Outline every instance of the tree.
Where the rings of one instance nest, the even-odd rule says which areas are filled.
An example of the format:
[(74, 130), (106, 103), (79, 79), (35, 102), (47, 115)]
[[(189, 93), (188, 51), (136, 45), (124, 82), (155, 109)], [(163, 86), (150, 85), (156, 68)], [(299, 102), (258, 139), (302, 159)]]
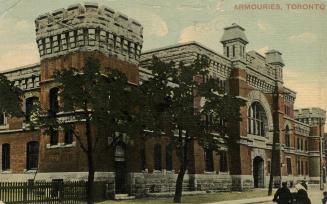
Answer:
[[(113, 146), (119, 142), (130, 143), (132, 134), (135, 137), (142, 129), (139, 122), (136, 120), (137, 112), (135, 106), (137, 99), (137, 91), (135, 86), (129, 84), (126, 75), (117, 70), (111, 70), (110, 73), (101, 73), (100, 64), (98, 60), (93, 58), (88, 58), (82, 70), (78, 70), (73, 68), (55, 72), (54, 77), (54, 82), (59, 84), (59, 94), (60, 108), (59, 113), (53, 112), (45, 113), (44, 109), (36, 124), (43, 126), (47, 135), (61, 127), (73, 134), (81, 148), (87, 156), (88, 168), (87, 204), (93, 203), (93, 188), (95, 169), (95, 157), (96, 147), (100, 144), (107, 144), (107, 136), (111, 137)], [(81, 132), (77, 127), (76, 123), (82, 123), (84, 128), (85, 136)]]
[(14, 85), (14, 82), (9, 81), (5, 75), (1, 74), (0, 75), (0, 113), (4, 113), (11, 116), (15, 117), (19, 117), (23, 116), (22, 105), (22, 101), (23, 91), (19, 88)]
[[(165, 63), (156, 57), (153, 57), (152, 64), (149, 68), (152, 73), (152, 77), (141, 85), (141, 89), (145, 97), (145, 107), (143, 110), (145, 117), (149, 118), (147, 122), (147, 128), (151, 129), (156, 136), (161, 136), (168, 137), (177, 150), (177, 154), (180, 164), (175, 191), (174, 202), (181, 203), (183, 179), (189, 164), (190, 148), (193, 143), (197, 142), (203, 147), (215, 150), (218, 148), (219, 144), (218, 138), (212, 135), (212, 131), (217, 131), (221, 134), (229, 133), (228, 128), (222, 128), (215, 120), (221, 119), (231, 123), (236, 121), (240, 121), (240, 113), (239, 113), (241, 102), (234, 97), (227, 95), (218, 89), (218, 80), (210, 78), (207, 70), (208, 64), (208, 60), (204, 57), (198, 57), (191, 65), (186, 66), (181, 62), (177, 67), (173, 62)], [(204, 104), (202, 107), (196, 107), (194, 101), (203, 98)], [(214, 122), (209, 126), (206, 119), (208, 116), (212, 116)], [(165, 130), (166, 134), (161, 133)]]

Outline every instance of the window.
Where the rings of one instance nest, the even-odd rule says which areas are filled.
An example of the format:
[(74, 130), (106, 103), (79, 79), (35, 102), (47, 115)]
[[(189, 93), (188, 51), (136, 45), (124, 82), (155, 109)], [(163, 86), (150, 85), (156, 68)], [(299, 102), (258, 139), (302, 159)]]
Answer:
[(290, 130), (288, 124), (285, 129), (285, 145), (286, 147), (290, 147)]
[(38, 97), (29, 97), (31, 98), (27, 98), (25, 102), (25, 107), (26, 121), (28, 122), (30, 121), (33, 107), (37, 102), (38, 101)]
[(235, 45), (233, 45), (233, 57), (235, 57)]
[(50, 128), (50, 145), (57, 145), (58, 143), (58, 131), (52, 128)]
[(38, 167), (38, 161), (39, 147), (39, 143), (35, 141), (34, 141), (27, 143), (27, 169), (30, 170), (37, 169)]
[(214, 171), (213, 162), (213, 151), (209, 149), (205, 148), (204, 150), (205, 166), (205, 171), (209, 171), (210, 172)]
[(286, 158), (287, 166), (287, 174), (290, 175), (292, 174), (292, 169), (291, 158)]
[(168, 144), (166, 147), (166, 170), (170, 171), (173, 170), (173, 148), (172, 144)]
[(304, 162), (303, 161), (299, 162), (301, 163), (301, 175), (304, 175)]
[(308, 162), (306, 161), (305, 163), (306, 175), (310, 174), (309, 173)]
[(5, 114), (4, 113), (0, 113), (0, 125), (5, 125)]
[(297, 149), (300, 149), (300, 138), (297, 138)]
[(49, 97), (49, 108), (50, 114), (54, 115), (58, 112), (59, 108), (58, 96), (59, 90), (58, 88), (53, 88), (50, 90)]
[(308, 142), (309, 141), (305, 140), (305, 151), (308, 151)]
[(10, 144), (3, 144), (2, 147), (2, 170), (5, 171), (10, 169)]
[(144, 147), (143, 146), (140, 150), (141, 165), (141, 170), (145, 170), (146, 168), (146, 152)]
[(156, 144), (154, 147), (154, 169), (157, 170), (162, 170), (162, 163), (161, 150), (161, 146), (160, 144)]
[(226, 49), (227, 47), (227, 57), (229, 57), (229, 47), (227, 45)]
[(271, 160), (267, 161), (267, 171), (269, 175), (271, 172), (271, 161), (269, 161)]
[(304, 149), (303, 140), (302, 138), (300, 141), (300, 149), (303, 150)]
[(220, 154), (220, 172), (226, 172), (228, 171), (228, 167), (227, 152), (225, 151), (221, 151)]
[(300, 167), (301, 169), (300, 165), (300, 161), (301, 160), (297, 159), (297, 171), (298, 175), (301, 175), (301, 170)]
[(265, 134), (265, 128), (267, 125), (267, 121), (265, 112), (262, 106), (258, 102), (254, 102), (249, 108), (248, 113), (248, 133), (251, 134), (262, 136), (266, 135)]
[(64, 140), (65, 144), (72, 144), (73, 140), (73, 130), (69, 128), (70, 129), (66, 129), (65, 131)]

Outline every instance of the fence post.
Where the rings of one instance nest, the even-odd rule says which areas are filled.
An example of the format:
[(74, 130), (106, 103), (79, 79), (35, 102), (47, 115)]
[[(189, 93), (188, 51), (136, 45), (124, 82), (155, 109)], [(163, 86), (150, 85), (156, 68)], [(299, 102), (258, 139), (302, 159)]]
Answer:
[(26, 203), (27, 201), (27, 197), (28, 187), (27, 182), (24, 182), (23, 185), (23, 202)]

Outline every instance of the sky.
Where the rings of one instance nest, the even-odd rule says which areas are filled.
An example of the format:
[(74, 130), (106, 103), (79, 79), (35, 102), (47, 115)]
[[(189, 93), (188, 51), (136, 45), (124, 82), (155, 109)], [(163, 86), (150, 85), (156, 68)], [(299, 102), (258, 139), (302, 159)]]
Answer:
[[(320, 107), (327, 110), (327, 0), (204, 0), (92, 0), (86, 2), (96, 2), (100, 5), (105, 5), (111, 8), (139, 21), (144, 26), (144, 38), (143, 51), (188, 41), (196, 41), (217, 52), (222, 54), (222, 46), (220, 42), (224, 27), (236, 23), (242, 26), (249, 41), (246, 51), (255, 50), (262, 54), (271, 49), (276, 49), (281, 52), (285, 63), (284, 72), (284, 82), (287, 87), (297, 92), (295, 108), (312, 107)], [(37, 16), (61, 8), (66, 8), (72, 4), (85, 2), (80, 0), (0, 0), (0, 71), (39, 62), (39, 57), (35, 41), (35, 32), (34, 21)], [(261, 9), (247, 10), (235, 9), (241, 4), (250, 4), (258, 8), (258, 4), (273, 4), (278, 6), (282, 9)], [(319, 8), (314, 10), (300, 9), (310, 4), (319, 4)]]

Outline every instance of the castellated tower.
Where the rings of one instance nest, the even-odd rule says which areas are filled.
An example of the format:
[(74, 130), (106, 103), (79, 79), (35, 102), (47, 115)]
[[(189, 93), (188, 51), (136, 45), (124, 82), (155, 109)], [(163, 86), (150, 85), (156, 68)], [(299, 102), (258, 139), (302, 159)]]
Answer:
[(87, 3), (84, 5), (78, 4), (72, 5), (66, 9), (60, 9), (53, 12), (41, 15), (35, 20), (36, 32), (36, 39), (41, 59), (41, 78), (44, 80), (50, 76), (54, 67), (60, 69), (68, 66), (78, 68), (82, 66), (84, 58), (91, 55), (100, 59), (104, 68), (117, 68), (124, 72), (130, 77), (134, 74), (134, 78), (130, 78), (130, 82), (138, 83), (137, 65), (139, 61), (143, 40), (142, 32), (143, 28), (137, 21), (129, 18), (122, 13), (116, 12), (109, 8), (92, 3)]
[(295, 119), (301, 122), (308, 124), (310, 128), (309, 145), (309, 167), (310, 165), (309, 173), (309, 177), (310, 175), (312, 181), (318, 183), (320, 178), (320, 152), (320, 145), (321, 140), (324, 136), (324, 126), (326, 119), (326, 111), (320, 108), (305, 108), (301, 109), (295, 110), (294, 115), (295, 113)]
[[(35, 20), (36, 32), (36, 40), (41, 58), (40, 69), (41, 76), (40, 85), (41, 92), (40, 97), (40, 104), (43, 109), (51, 111), (54, 109), (58, 110), (59, 103), (58, 98), (58, 84), (53, 83), (52, 76), (54, 71), (73, 68), (80, 69), (84, 67), (85, 61), (89, 56), (100, 60), (101, 69), (105, 74), (112, 69), (117, 69), (126, 74), (129, 83), (138, 85), (139, 81), (139, 76), (138, 67), (143, 41), (143, 28), (141, 24), (121, 13), (113, 11), (112, 9), (92, 3), (85, 3), (84, 5), (78, 4), (72, 5), (65, 9), (60, 9), (53, 12), (41, 15)], [(36, 179), (50, 179), (46, 176), (53, 178), (54, 174), (46, 172), (63, 172), (57, 177), (64, 178), (70, 174), (77, 178), (84, 178), (83, 175), (68, 173), (66, 172), (87, 172), (87, 161), (85, 155), (74, 141), (70, 147), (65, 145), (64, 138), (65, 132), (59, 129), (56, 143), (51, 142), (50, 138), (41, 134), (40, 141), (39, 178)], [(97, 157), (96, 171), (107, 172), (114, 172), (112, 150), (107, 146), (98, 151), (105, 155)], [(83, 124), (78, 124), (77, 127), (83, 134)]]

